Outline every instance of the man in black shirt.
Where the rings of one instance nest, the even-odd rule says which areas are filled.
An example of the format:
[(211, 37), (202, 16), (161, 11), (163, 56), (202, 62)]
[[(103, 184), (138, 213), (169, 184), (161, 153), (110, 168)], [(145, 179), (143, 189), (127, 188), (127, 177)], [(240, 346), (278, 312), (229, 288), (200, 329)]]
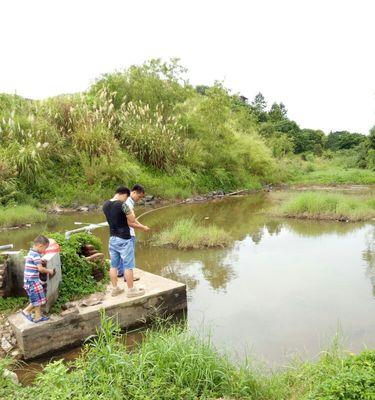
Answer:
[(110, 228), (109, 250), (111, 261), (110, 278), (112, 285), (112, 296), (116, 296), (124, 291), (118, 287), (118, 268), (122, 262), (125, 269), (125, 277), (128, 288), (127, 297), (133, 297), (142, 296), (146, 291), (140, 288), (134, 287), (133, 283), (134, 255), (134, 249), (130, 235), (129, 224), (133, 226), (137, 224), (134, 213), (125, 203), (130, 194), (130, 190), (124, 186), (120, 186), (116, 191), (115, 195), (112, 199), (105, 202), (103, 206), (103, 210)]

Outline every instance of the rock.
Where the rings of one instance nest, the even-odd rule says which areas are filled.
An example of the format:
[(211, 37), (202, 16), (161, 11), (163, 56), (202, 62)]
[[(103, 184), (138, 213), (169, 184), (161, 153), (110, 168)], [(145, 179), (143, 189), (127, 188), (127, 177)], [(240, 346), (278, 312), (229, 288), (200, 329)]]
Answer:
[(101, 303), (104, 297), (104, 294), (102, 293), (98, 293), (92, 295), (86, 299), (85, 299), (79, 304), (82, 306), (87, 307), (95, 305)]
[(61, 312), (61, 316), (65, 316), (71, 314), (78, 313), (78, 309), (75, 305), (74, 307), (67, 309)]
[(63, 303), (62, 308), (63, 310), (67, 310), (75, 307), (76, 306), (75, 303), (71, 302), (68, 302), (64, 304)]
[(8, 378), (14, 383), (12, 384), (18, 385), (19, 383), (18, 377), (17, 377), (16, 373), (13, 372), (7, 369), (4, 369), (3, 376), (4, 378)]
[(8, 353), (13, 347), (5, 337), (2, 337), (1, 342), (1, 348), (2, 348), (4, 352)]
[(204, 217), (205, 220), (209, 220), (211, 218), (208, 217)]
[(154, 201), (154, 199), (155, 199), (153, 195), (148, 195), (147, 197), (146, 195), (144, 199), (146, 203), (149, 202)]
[(78, 211), (83, 212), (88, 212), (89, 211), (89, 207), (83, 206), (81, 207), (80, 208), (79, 206)]
[(11, 356), (14, 358), (19, 358), (21, 355), (19, 351), (20, 350), (15, 350), (11, 352)]
[(17, 343), (16, 338), (14, 337), (12, 337), (10, 341), (13, 346), (15, 346)]
[(90, 204), (88, 207), (88, 211), (93, 211), (97, 209), (97, 205), (93, 204)]

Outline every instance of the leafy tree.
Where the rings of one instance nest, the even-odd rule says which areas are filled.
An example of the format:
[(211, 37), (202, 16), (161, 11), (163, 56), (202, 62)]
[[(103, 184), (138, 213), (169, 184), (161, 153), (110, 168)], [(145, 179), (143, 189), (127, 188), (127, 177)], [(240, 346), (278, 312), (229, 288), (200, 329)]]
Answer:
[(273, 103), (270, 110), (268, 114), (269, 114), (270, 120), (274, 122), (279, 121), (285, 119), (287, 114), (287, 110), (284, 104), (282, 103), (276, 104), (278, 103)]
[(353, 148), (357, 146), (361, 143), (366, 140), (366, 136), (362, 134), (357, 133), (353, 133), (346, 131), (337, 131), (335, 132), (331, 132), (328, 136), (326, 144), (327, 148), (335, 151), (345, 149), (349, 149)]

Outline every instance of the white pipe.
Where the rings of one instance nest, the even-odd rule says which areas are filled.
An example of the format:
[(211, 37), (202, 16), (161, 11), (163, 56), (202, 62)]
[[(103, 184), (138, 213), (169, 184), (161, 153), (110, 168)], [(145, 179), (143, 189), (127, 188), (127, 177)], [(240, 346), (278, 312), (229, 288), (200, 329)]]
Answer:
[(13, 247), (13, 244), (7, 244), (9, 245), (4, 245), (0, 246), (0, 250), (4, 250), (13, 249), (14, 245)]
[(71, 234), (75, 233), (84, 232), (89, 232), (94, 229), (96, 229), (102, 227), (108, 226), (108, 223), (106, 222), (102, 222), (104, 223), (95, 224), (91, 224), (83, 227), (68, 231), (66, 231), (65, 236), (66, 239), (69, 239)]

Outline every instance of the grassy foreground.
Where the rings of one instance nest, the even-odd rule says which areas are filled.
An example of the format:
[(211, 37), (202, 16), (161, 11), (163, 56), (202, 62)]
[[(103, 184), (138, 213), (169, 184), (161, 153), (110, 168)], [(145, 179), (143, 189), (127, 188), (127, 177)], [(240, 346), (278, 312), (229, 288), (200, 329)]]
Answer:
[(0, 207), (0, 228), (14, 227), (27, 224), (45, 222), (47, 219), (47, 215), (43, 212), (29, 205), (18, 205), (20, 206), (8, 207)]
[(9, 361), (5, 359), (0, 361), (0, 398), (5, 400), (10, 399), (27, 400), (102, 399), (146, 399), (150, 400), (177, 399), (217, 399), (221, 398), (265, 400), (296, 399), (347, 399), (373, 399), (375, 394), (375, 351), (367, 351), (357, 355), (340, 355), (338, 351), (325, 352), (317, 363), (307, 362), (270, 375), (254, 368), (248, 363), (236, 366), (227, 355), (219, 353), (210, 342), (187, 332), (182, 325), (166, 327), (162, 325), (145, 333), (144, 340), (131, 352), (127, 351), (123, 343), (117, 338), (119, 330), (113, 320), (102, 318), (102, 325), (97, 339), (85, 348), (80, 358), (66, 365), (62, 360), (48, 364), (31, 387), (14, 386), (9, 379), (3, 377), (3, 370)]
[(333, 220), (360, 221), (369, 220), (375, 217), (375, 199), (368, 197), (357, 197), (340, 194), (315, 192), (306, 192), (297, 195), (285, 203), (281, 208), (281, 215), (288, 217), (311, 219)]
[(179, 249), (195, 249), (213, 247), (225, 247), (231, 242), (231, 238), (226, 231), (214, 225), (205, 226), (196, 222), (195, 220), (186, 218), (187, 219), (181, 219), (175, 222), (171, 228), (160, 233), (154, 242), (156, 245), (177, 247)]

